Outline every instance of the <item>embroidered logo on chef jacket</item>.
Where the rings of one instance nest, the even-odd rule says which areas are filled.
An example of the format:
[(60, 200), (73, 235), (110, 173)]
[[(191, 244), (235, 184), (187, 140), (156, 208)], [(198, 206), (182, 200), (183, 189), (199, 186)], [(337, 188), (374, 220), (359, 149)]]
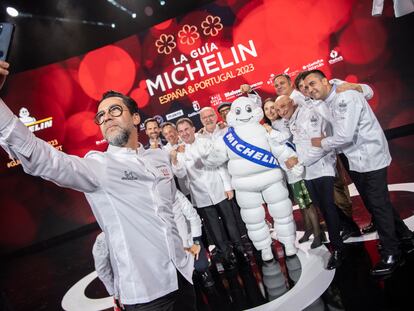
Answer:
[(312, 127), (317, 127), (319, 123), (319, 119), (317, 115), (312, 115), (310, 119), (310, 123)]
[(334, 112), (335, 110), (335, 116), (337, 120), (343, 120), (345, 119), (345, 115), (347, 112), (347, 103), (343, 100), (341, 100), (335, 107)]
[(162, 176), (170, 178), (172, 178), (172, 173), (170, 169), (167, 165), (160, 165), (156, 166), (159, 171), (162, 175)]
[(341, 114), (346, 113), (347, 109), (347, 104), (343, 99), (338, 105), (338, 112), (341, 113)]
[(127, 172), (129, 171), (124, 171), (124, 176), (120, 179), (125, 180), (138, 180), (138, 178), (137, 174), (131, 171)]

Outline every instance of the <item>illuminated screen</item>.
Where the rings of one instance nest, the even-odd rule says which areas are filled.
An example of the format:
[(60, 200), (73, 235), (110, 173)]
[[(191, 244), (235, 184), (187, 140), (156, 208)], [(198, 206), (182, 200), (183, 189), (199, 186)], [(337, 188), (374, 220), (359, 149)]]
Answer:
[[(115, 43), (60, 62), (11, 76), (3, 93), (3, 98), (24, 123), (38, 136), (64, 152), (80, 156), (92, 149), (105, 150), (107, 146), (93, 120), (97, 101), (105, 91), (112, 89), (129, 95), (138, 102), (142, 119), (155, 116), (161, 121), (175, 122), (181, 117), (191, 117), (198, 126), (198, 115), (201, 108), (207, 106), (217, 107), (221, 102), (233, 100), (240, 95), (239, 86), (248, 82), (263, 98), (275, 96), (272, 80), (273, 74), (286, 73), (294, 78), (301, 70), (321, 69), (329, 76), (353, 82), (367, 82), (376, 93), (370, 103), (382, 125), (386, 129), (414, 122), (414, 109), (408, 104), (414, 97), (412, 87), (400, 75), (401, 68), (411, 64), (394, 64), (398, 57), (393, 48), (392, 26), (387, 18), (374, 18), (370, 15), (372, 1), (332, 0), (297, 1), (280, 1), (220, 0), (181, 17), (168, 20), (147, 30)], [(1, 192), (0, 203), (0, 243), (3, 251), (10, 251), (69, 231), (95, 221), (83, 194), (56, 186), (39, 178), (25, 175), (18, 162), (9, 159), (6, 152), (0, 151)], [(391, 142), (391, 152), (400, 156), (390, 171), (390, 179), (396, 182), (406, 182), (413, 174), (412, 166), (407, 165), (411, 148), (407, 139)], [(145, 143), (147, 139), (141, 126), (140, 140)]]

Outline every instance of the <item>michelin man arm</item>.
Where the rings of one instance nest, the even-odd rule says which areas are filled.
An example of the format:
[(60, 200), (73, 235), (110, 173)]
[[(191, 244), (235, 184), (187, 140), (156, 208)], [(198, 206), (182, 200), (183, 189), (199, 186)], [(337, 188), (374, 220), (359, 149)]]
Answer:
[(285, 163), (288, 159), (295, 158), (297, 159), (298, 157), (297, 153), (289, 146), (285, 144), (281, 143), (279, 143), (275, 140), (273, 140), (269, 137), (268, 136), (269, 145), (270, 143), (272, 153), (275, 155), (279, 162), (280, 166), (285, 172), (289, 174), (292, 173), (294, 176), (299, 177), (303, 175), (304, 170), (304, 166), (298, 161), (293, 167), (289, 168), (287, 167)]
[(229, 159), (226, 147), (222, 137), (219, 137), (213, 140), (208, 138), (199, 138), (197, 145), (197, 149), (201, 157), (203, 164), (209, 167), (219, 167), (226, 163)]
[(291, 135), (288, 131), (284, 132), (274, 129), (270, 129), (272, 130), (266, 134), (268, 138), (269, 142), (272, 141), (276, 144), (283, 144), (287, 142)]

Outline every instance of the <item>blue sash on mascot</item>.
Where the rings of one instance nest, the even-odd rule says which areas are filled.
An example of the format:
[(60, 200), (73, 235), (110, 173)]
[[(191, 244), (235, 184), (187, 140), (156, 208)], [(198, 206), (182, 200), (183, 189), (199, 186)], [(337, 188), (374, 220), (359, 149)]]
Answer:
[(252, 145), (244, 141), (235, 133), (234, 128), (230, 127), (227, 132), (224, 136), (223, 139), (228, 148), (241, 157), (245, 159), (260, 165), (271, 168), (279, 168), (278, 162), (272, 153), (259, 147)]

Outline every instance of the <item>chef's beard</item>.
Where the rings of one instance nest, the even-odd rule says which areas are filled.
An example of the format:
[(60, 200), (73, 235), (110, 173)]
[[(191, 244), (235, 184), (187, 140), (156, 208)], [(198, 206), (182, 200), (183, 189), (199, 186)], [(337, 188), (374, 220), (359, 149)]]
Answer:
[(119, 133), (112, 137), (109, 137), (105, 140), (107, 140), (109, 144), (118, 147), (122, 147), (126, 145), (128, 141), (132, 131), (121, 128), (120, 127)]

